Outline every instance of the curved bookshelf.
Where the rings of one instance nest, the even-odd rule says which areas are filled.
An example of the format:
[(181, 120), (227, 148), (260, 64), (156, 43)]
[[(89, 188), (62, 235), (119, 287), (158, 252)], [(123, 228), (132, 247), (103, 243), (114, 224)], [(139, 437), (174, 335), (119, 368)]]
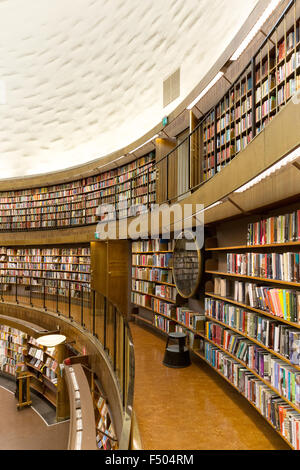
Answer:
[(213, 317), (206, 313), (206, 317), (210, 320), (219, 324), (229, 329), (251, 341), (272, 354), (276, 356), (280, 359), (285, 362), (290, 366), (296, 369), (296, 370), (300, 371), (300, 365), (298, 366), (290, 362), (291, 361), (284, 356), (279, 353), (275, 352), (274, 350), (269, 348), (265, 345), (256, 339), (237, 329)]
[(300, 329), (300, 324), (298, 323), (288, 321), (281, 317), (272, 314), (264, 310), (259, 309), (255, 308), (243, 303), (241, 303), (229, 298), (220, 296), (210, 292), (205, 292), (205, 295), (219, 300), (233, 304), (246, 309), (263, 315), (278, 321), (281, 322), (285, 323), (293, 327)]

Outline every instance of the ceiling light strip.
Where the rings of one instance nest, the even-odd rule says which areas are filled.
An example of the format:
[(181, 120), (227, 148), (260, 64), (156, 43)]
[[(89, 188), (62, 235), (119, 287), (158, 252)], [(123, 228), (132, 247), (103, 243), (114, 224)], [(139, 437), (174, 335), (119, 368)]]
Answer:
[(247, 183), (236, 190), (233, 192), (237, 193), (240, 193), (245, 191), (257, 184), (264, 179), (288, 164), (291, 163), (300, 157), (300, 146), (297, 147), (297, 148), (279, 161), (273, 165), (256, 177), (251, 180)]
[(230, 59), (232, 61), (236, 61), (239, 57), (247, 47), (252, 40), (275, 9), (279, 4), (282, 0), (271, 0), (271, 1), (266, 9), (245, 38)]

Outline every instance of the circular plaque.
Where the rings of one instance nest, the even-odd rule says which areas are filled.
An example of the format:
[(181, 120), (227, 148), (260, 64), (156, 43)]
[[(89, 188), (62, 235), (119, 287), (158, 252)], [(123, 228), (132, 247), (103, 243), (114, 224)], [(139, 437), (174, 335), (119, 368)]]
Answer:
[(190, 232), (187, 233), (182, 233), (176, 241), (173, 252), (172, 263), (173, 261), (173, 276), (176, 287), (181, 297), (186, 298), (192, 297), (195, 293), (199, 285), (202, 272), (202, 259), (201, 252), (197, 245), (194, 235)]

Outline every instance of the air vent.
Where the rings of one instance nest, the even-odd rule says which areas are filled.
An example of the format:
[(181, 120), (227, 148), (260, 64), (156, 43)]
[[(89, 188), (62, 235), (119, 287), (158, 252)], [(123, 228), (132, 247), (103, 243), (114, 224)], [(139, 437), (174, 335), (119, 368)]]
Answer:
[(180, 69), (179, 67), (176, 71), (163, 82), (163, 107), (165, 107), (172, 102), (177, 98), (180, 96)]

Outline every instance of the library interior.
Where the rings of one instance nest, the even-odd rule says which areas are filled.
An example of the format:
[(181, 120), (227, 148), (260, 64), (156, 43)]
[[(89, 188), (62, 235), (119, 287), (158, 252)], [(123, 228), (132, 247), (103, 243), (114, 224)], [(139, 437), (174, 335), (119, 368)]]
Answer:
[(144, 2), (137, 0), (39, 0), (5, 0), (0, 2), (0, 44), (3, 60), (0, 70), (0, 372), (0, 450), (100, 450), (121, 451), (174, 450), (245, 451), (300, 450), (300, 0), (172, 0)]

